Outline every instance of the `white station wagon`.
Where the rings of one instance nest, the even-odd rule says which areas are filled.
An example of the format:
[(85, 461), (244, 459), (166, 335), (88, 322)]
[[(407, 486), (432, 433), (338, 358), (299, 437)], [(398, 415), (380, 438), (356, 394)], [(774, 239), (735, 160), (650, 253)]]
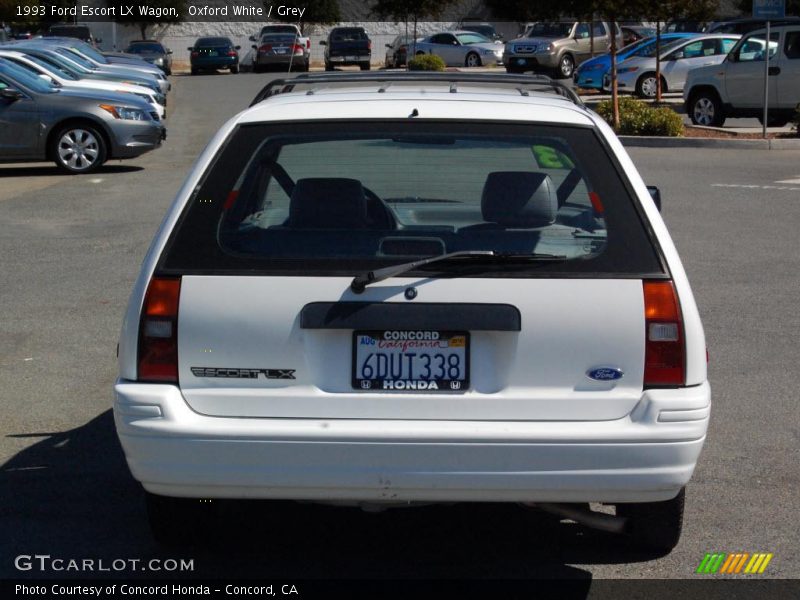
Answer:
[[(247, 109), (224, 125), (196, 162), (154, 240), (133, 291), (121, 333), (114, 410), (116, 426), (131, 472), (145, 489), (151, 526), (158, 540), (178, 540), (206, 517), (207, 499), (295, 499), (362, 506), (464, 501), (522, 503), (569, 515), (580, 522), (626, 533), (640, 544), (671, 550), (680, 537), (685, 492), (705, 439), (710, 407), (704, 334), (689, 282), (654, 199), (611, 129), (566, 88), (543, 77), (450, 73), (398, 74), (306, 75), (270, 83)], [(616, 505), (616, 514), (579, 507), (588, 502)]]

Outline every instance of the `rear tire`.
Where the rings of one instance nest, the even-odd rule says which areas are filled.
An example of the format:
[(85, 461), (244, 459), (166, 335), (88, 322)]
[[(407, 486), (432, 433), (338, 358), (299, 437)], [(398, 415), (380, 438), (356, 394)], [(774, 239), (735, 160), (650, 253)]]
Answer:
[(256, 63), (254, 63), (253, 66), (253, 73), (258, 74), (259, 74), (262, 72), (263, 68), (260, 64)]
[[(657, 94), (657, 81), (655, 73), (646, 73), (637, 80), (636, 87), (636, 93), (640, 98), (649, 99), (655, 99)], [(666, 82), (662, 76), (661, 81), (661, 89), (662, 93), (668, 92)]]
[(86, 123), (76, 123), (60, 128), (51, 139), (49, 152), (59, 169), (68, 174), (83, 174), (95, 171), (104, 164), (107, 158), (107, 150), (105, 141), (99, 130), (95, 127)]
[(194, 76), (198, 74), (198, 69), (193, 67), (192, 69), (191, 67), (191, 75)]
[(369, 62), (365, 62), (367, 63), (360, 63), (359, 66), (362, 71), (366, 71), (370, 70), (371, 66)]
[(201, 541), (202, 532), (208, 531), (214, 523), (216, 516), (216, 505), (210, 500), (167, 497), (145, 492), (146, 508), (149, 525), (154, 539), (160, 544), (167, 546), (179, 546), (194, 543)]
[(230, 73), (233, 74), (238, 74), (240, 71), (239, 66), (237, 65), (230, 67)]
[(334, 71), (334, 68), (332, 64), (328, 62), (325, 62), (325, 71)]
[(514, 67), (506, 66), (506, 73), (509, 74), (520, 74), (524, 73), (524, 70), (517, 67)]
[(663, 552), (670, 552), (678, 543), (681, 535), (685, 502), (685, 488), (682, 488), (676, 497), (670, 500), (662, 502), (626, 504), (618, 504), (616, 511), (618, 516), (627, 517), (626, 533), (636, 545), (648, 549)]

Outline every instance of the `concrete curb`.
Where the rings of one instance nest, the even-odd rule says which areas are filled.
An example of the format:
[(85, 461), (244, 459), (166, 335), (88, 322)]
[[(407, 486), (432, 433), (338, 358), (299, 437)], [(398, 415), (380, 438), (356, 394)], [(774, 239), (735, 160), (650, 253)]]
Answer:
[(624, 146), (631, 147), (660, 148), (699, 148), (777, 150), (800, 150), (800, 138), (794, 139), (781, 138), (777, 139), (731, 139), (709, 138), (662, 137), (648, 136), (620, 136), (619, 138)]

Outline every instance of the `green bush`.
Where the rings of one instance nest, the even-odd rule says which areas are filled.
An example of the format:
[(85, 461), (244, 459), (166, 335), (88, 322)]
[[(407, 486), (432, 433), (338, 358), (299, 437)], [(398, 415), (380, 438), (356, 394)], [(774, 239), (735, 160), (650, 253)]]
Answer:
[[(620, 126), (617, 133), (621, 135), (646, 136), (661, 136), (678, 137), (683, 135), (684, 129), (682, 117), (669, 108), (655, 108), (647, 103), (625, 96), (619, 98)], [(613, 106), (611, 100), (600, 102), (595, 110), (606, 121), (613, 126)]]
[(446, 64), (441, 57), (434, 55), (419, 55), (408, 61), (408, 69), (411, 71), (445, 71)]

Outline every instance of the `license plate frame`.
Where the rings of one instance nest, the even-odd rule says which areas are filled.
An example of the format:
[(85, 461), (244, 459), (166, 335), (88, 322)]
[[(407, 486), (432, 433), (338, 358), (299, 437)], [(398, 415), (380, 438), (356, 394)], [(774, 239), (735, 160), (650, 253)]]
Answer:
[[(352, 336), (351, 384), (353, 389), (365, 392), (446, 393), (462, 393), (469, 389), (470, 379), (470, 358), (471, 342), (469, 332), (461, 330), (354, 330)], [(398, 367), (401, 375), (408, 374), (413, 376), (406, 379), (382, 377), (381, 368), (388, 372), (390, 356), (400, 357), (392, 365)], [(448, 362), (450, 354), (459, 356), (456, 377), (448, 376), (448, 368), (457, 366)], [(370, 365), (374, 377), (365, 376), (364, 354), (368, 362), (374, 354), (375, 358)], [(374, 348), (387, 356), (383, 365), (378, 364), (377, 353), (368, 351)], [(370, 338), (372, 343), (361, 343), (364, 337)], [(390, 337), (407, 338), (403, 339), (387, 339), (386, 334)], [(408, 339), (408, 334), (412, 334), (415, 339)], [(427, 362), (423, 355), (429, 355)], [(416, 339), (428, 337), (436, 339)], [(434, 377), (442, 373), (444, 377)], [(439, 359), (437, 353), (445, 358)], [(426, 368), (428, 377), (424, 378)], [(381, 348), (381, 342), (387, 345)]]

